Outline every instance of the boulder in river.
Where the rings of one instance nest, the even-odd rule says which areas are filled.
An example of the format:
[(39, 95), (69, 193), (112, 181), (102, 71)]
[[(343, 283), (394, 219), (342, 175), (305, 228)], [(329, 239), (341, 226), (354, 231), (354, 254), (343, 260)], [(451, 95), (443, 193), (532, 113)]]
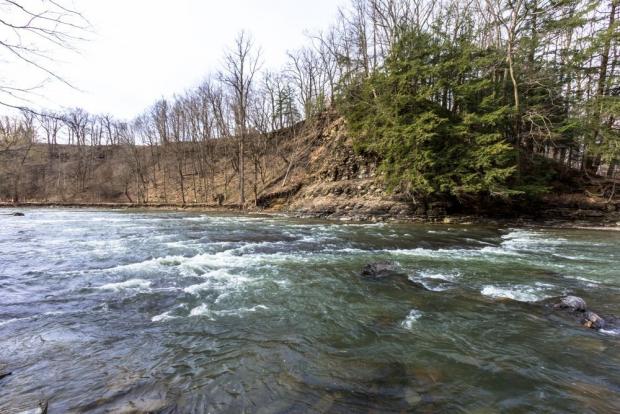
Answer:
[[(593, 311), (588, 310), (586, 302), (582, 298), (575, 296), (566, 296), (559, 299), (561, 301), (554, 304), (552, 308), (563, 310), (569, 312), (574, 317), (578, 317), (581, 324), (585, 327), (597, 330), (603, 329), (607, 325), (606, 320)], [(609, 319), (613, 321), (614, 317)]]
[(554, 305), (554, 308), (558, 309), (565, 309), (574, 312), (585, 312), (587, 309), (587, 305), (585, 301), (581, 298), (576, 296), (565, 296), (560, 299), (560, 302)]
[(361, 274), (363, 277), (379, 279), (387, 277), (396, 273), (398, 268), (393, 262), (376, 262), (365, 265), (362, 269)]
[(16, 212), (9, 214), (13, 216), (21, 217), (25, 216), (25, 214), (21, 212)]
[(0, 380), (6, 377), (11, 375), (12, 373), (13, 372), (4, 371), (0, 371)]
[(605, 320), (595, 313), (591, 311), (586, 311), (584, 319), (582, 321), (583, 326), (593, 329), (599, 330), (605, 328)]

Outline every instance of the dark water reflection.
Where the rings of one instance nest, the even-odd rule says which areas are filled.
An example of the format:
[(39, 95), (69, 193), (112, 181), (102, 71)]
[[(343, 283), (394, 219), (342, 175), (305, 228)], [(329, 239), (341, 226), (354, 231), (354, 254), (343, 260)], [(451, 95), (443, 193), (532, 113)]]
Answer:
[[(453, 412), (471, 413), (538, 412), (612, 413), (620, 411), (620, 351), (617, 331), (596, 332), (587, 330), (532, 303), (538, 300), (567, 293), (582, 295), (599, 313), (620, 315), (618, 255), (620, 233), (571, 230), (405, 225), (347, 225), (282, 219), (172, 213), (131, 213), (104, 211), (29, 210), (23, 218), (0, 216), (0, 365), (14, 373), (0, 381), (0, 412), (15, 412), (49, 398), (49, 413), (82, 412), (187, 412), (316, 413)], [(379, 260), (396, 260), (404, 277), (378, 283), (357, 277), (363, 264)], [(421, 283), (431, 290), (417, 289), (410, 281)]]

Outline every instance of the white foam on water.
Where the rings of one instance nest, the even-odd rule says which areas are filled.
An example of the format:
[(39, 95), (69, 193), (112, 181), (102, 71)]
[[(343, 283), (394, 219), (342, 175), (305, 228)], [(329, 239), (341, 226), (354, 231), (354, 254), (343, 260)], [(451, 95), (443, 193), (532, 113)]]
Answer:
[(274, 220), (268, 217), (244, 217), (232, 216), (228, 217), (224, 216), (200, 215), (201, 216), (189, 217), (184, 217), (181, 219), (185, 221), (198, 222), (207, 222), (210, 224), (233, 224), (259, 222), (266, 222), (264, 223)]
[(137, 217), (133, 215), (124, 217), (115, 216), (107, 215), (109, 216), (97, 217), (84, 217), (83, 220), (75, 220), (78, 221), (94, 222), (117, 223), (125, 223), (132, 224), (138, 221), (143, 221), (148, 223), (155, 222), (159, 222), (169, 220), (168, 218), (142, 217)]
[(620, 328), (617, 328), (613, 329), (600, 329), (599, 332), (605, 334), (605, 335), (616, 336), (620, 336)]
[[(121, 239), (109, 239), (107, 240), (92, 240), (80, 242), (77, 243), (78, 249), (83, 246), (90, 249), (90, 252), (95, 255), (102, 256), (108, 256), (112, 253), (121, 253), (126, 251), (130, 248), (127, 243), (131, 240)], [(62, 240), (61, 243), (66, 243), (66, 241)]]
[(152, 317), (151, 320), (153, 322), (160, 322), (177, 318), (169, 313), (172, 311), (168, 311), (163, 313)]
[(222, 303), (220, 302), (224, 301), (231, 296), (233, 292), (231, 291), (228, 292), (220, 293), (218, 297), (215, 299), (214, 303), (217, 304)]
[(183, 289), (184, 292), (191, 294), (196, 295), (205, 290), (211, 289), (212, 283), (208, 282), (203, 283), (189, 286)]
[(243, 314), (256, 312), (260, 310), (266, 310), (270, 309), (267, 306), (258, 304), (250, 308), (243, 307), (236, 309), (225, 310), (213, 311), (211, 312), (219, 316), (234, 316), (243, 317)]
[(553, 296), (548, 293), (549, 289), (553, 287), (552, 285), (537, 282), (534, 286), (526, 285), (516, 285), (504, 287), (505, 286), (485, 285), (481, 290), (482, 295), (499, 299), (500, 298), (505, 298), (523, 302), (536, 302)]
[(478, 257), (483, 256), (490, 254), (494, 255), (513, 256), (519, 256), (520, 254), (519, 252), (514, 250), (508, 249), (508, 250), (502, 247), (490, 246), (486, 246), (481, 249), (473, 250), (476, 254), (472, 254), (469, 256), (474, 256)]
[(503, 241), (501, 245), (505, 250), (528, 251), (541, 251), (550, 252), (554, 251), (556, 247), (561, 245), (567, 242), (567, 240), (562, 238), (554, 238), (549, 234), (526, 230), (512, 229), (509, 233), (502, 236)]
[(326, 249), (322, 252), (337, 254), (341, 253), (358, 254), (366, 254), (370, 253), (370, 251), (361, 249), (353, 248), (344, 248), (336, 250), (332, 249)]
[(45, 312), (41, 315), (49, 316), (53, 316), (67, 314), (67, 312), (59, 311), (48, 311), (50, 312)]
[(207, 216), (199, 216), (197, 217), (183, 217), (182, 219), (186, 221), (199, 222), (205, 221), (209, 221), (211, 217)]
[(167, 257), (148, 259), (141, 262), (132, 263), (120, 265), (105, 269), (102, 269), (103, 271), (111, 273), (115, 273), (121, 271), (133, 271), (131, 272), (140, 271), (154, 271), (158, 269), (162, 262), (171, 261), (177, 258), (179, 260), (186, 259), (181, 256), (167, 256)]
[(601, 284), (603, 282), (585, 278), (587, 277), (577, 276), (564, 276), (567, 278), (577, 280), (584, 282), (589, 286), (597, 286)]
[[(242, 307), (234, 309), (228, 309), (216, 310), (209, 307), (206, 303), (203, 303), (191, 309), (189, 315), (191, 317), (206, 317), (214, 321), (216, 316), (225, 317), (231, 316), (242, 317), (246, 314), (270, 309), (265, 305), (259, 304), (252, 307)], [(171, 315), (171, 310), (152, 317), (151, 322), (159, 322), (178, 318), (177, 316)]]
[(252, 278), (242, 274), (236, 274), (228, 272), (226, 269), (218, 269), (205, 273), (202, 277), (206, 278), (205, 282), (189, 286), (183, 289), (187, 293), (197, 295), (201, 292), (207, 290), (216, 290), (225, 293), (239, 290), (249, 283), (259, 280), (259, 278)]
[(239, 254), (241, 248), (237, 248), (215, 253), (202, 254), (187, 258), (183, 258), (181, 265), (181, 274), (196, 275), (195, 270), (221, 269), (244, 268), (269, 264), (287, 262), (293, 260), (298, 261), (308, 261), (308, 257), (280, 252), (272, 253), (261, 253)]
[(378, 222), (374, 223), (357, 223), (339, 224), (339, 226), (346, 227), (370, 228), (381, 228), (386, 226), (386, 223), (382, 222)]
[(287, 245), (291, 243), (290, 241), (264, 241), (262, 242), (247, 243), (235, 249), (234, 250), (238, 253), (245, 254), (249, 253), (253, 253), (257, 249), (255, 248), (282, 246)]
[(299, 240), (300, 242), (313, 243), (317, 243), (321, 242), (335, 238), (333, 234), (325, 233), (314, 233), (316, 234), (302, 236)]
[(166, 247), (170, 248), (191, 249), (196, 249), (200, 247), (202, 247), (199, 243), (194, 240), (180, 240), (178, 241), (166, 242), (164, 243)]
[(403, 328), (408, 330), (412, 330), (415, 323), (418, 320), (424, 315), (421, 311), (414, 309), (412, 309), (407, 316), (401, 323), (400, 326)]
[(429, 281), (449, 282), (453, 282), (461, 276), (461, 274), (457, 272), (449, 273), (451, 272), (436, 272), (428, 270), (418, 271), (415, 275), (411, 275), (407, 278), (413, 282), (422, 284), (425, 289), (436, 292), (446, 291), (450, 289), (449, 283), (443, 283), (431, 282)]
[(494, 244), (490, 242), (473, 238), (464, 238), (464, 240), (469, 242), (474, 243), (490, 246), (494, 246)]
[(212, 314), (212, 312), (207, 305), (203, 303), (203, 304), (200, 305), (192, 309), (191, 310), (189, 316), (204, 316), (213, 319)]
[(421, 271), (416, 274), (422, 278), (441, 280), (450, 282), (454, 281), (462, 275), (458, 272), (450, 273), (440, 273), (424, 270), (426, 271)]
[(438, 258), (448, 258), (456, 260), (465, 260), (483, 258), (488, 259), (489, 255), (503, 256), (510, 255), (518, 255), (518, 252), (514, 252), (505, 250), (500, 247), (493, 247), (487, 246), (480, 249), (431, 249), (425, 248), (405, 249), (383, 250), (383, 252), (395, 255)]
[(2, 321), (0, 321), (0, 326), (8, 325), (9, 324), (20, 321), (24, 320), (28, 320), (32, 318), (30, 317), (27, 317), (23, 318), (14, 318)]
[(142, 279), (131, 279), (126, 281), (114, 283), (109, 283), (98, 287), (98, 289), (118, 291), (129, 290), (149, 290), (152, 282)]
[(576, 256), (572, 255), (560, 254), (555, 253), (551, 256), (557, 257), (561, 259), (563, 259), (575, 261), (580, 261), (585, 260), (592, 261), (592, 258), (590, 258), (583, 256)]
[(422, 284), (426, 290), (437, 292), (440, 292), (445, 291), (450, 289), (450, 286), (444, 283), (445, 284), (432, 284), (425, 280), (424, 279), (416, 278), (409, 276), (409, 280), (413, 282)]
[(215, 253), (203, 253), (189, 257), (179, 256), (168, 256), (151, 259), (140, 262), (116, 266), (111, 268), (100, 270), (107, 273), (130, 272), (160, 273), (169, 269), (173, 269), (181, 275), (190, 277), (201, 276), (214, 270), (239, 269), (262, 267), (293, 261), (300, 262), (307, 262), (316, 259), (316, 256), (285, 253), (281, 252), (269, 253), (253, 253), (243, 254), (238, 247)]

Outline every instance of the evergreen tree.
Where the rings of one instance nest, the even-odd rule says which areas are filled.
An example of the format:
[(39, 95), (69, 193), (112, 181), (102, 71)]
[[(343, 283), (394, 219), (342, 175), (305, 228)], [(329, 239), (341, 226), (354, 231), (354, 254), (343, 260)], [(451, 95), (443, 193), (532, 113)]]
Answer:
[(414, 31), (403, 34), (394, 46), (383, 67), (368, 77), (359, 77), (351, 80), (341, 93), (338, 102), (357, 141), (357, 150), (377, 153), (382, 160), (381, 167), (391, 188), (408, 191), (414, 198), (428, 199), (433, 193), (463, 197), (478, 195), (508, 196), (520, 192), (510, 186), (510, 179), (516, 168), (513, 148), (505, 140), (511, 109), (496, 96), (496, 88), (490, 77), (498, 58), (495, 51), (478, 49), (465, 35), (453, 40), (438, 35)]

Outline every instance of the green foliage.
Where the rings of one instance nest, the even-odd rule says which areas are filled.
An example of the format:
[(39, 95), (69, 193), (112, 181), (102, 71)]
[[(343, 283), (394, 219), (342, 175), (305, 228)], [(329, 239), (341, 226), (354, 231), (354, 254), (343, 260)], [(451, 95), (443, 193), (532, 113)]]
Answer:
[[(620, 159), (620, 128), (616, 120), (620, 118), (620, 96), (603, 96), (593, 100), (590, 105), (595, 108), (592, 112), (597, 115), (590, 118), (591, 124), (589, 129), (595, 131), (595, 135), (591, 147), (591, 152), (599, 156), (606, 162)], [(599, 122), (603, 120), (606, 122)]]
[(296, 122), (302, 118), (295, 103), (295, 93), (291, 86), (287, 84), (287, 86), (277, 91), (276, 95), (276, 99), (272, 116), (274, 121), (279, 121), (279, 126), (281, 127), (293, 125)]
[(494, 50), (480, 50), (465, 38), (448, 44), (438, 36), (417, 32), (405, 33), (394, 47), (383, 68), (367, 77), (350, 78), (340, 92), (337, 102), (356, 140), (356, 149), (378, 154), (382, 160), (381, 168), (390, 187), (406, 191), (414, 196), (424, 198), (437, 194), (457, 196), (488, 195), (505, 197), (520, 193), (511, 184), (516, 168), (515, 151), (506, 139), (512, 108), (496, 97), (496, 85), (488, 79), (488, 74), (494, 70), (498, 57)]

